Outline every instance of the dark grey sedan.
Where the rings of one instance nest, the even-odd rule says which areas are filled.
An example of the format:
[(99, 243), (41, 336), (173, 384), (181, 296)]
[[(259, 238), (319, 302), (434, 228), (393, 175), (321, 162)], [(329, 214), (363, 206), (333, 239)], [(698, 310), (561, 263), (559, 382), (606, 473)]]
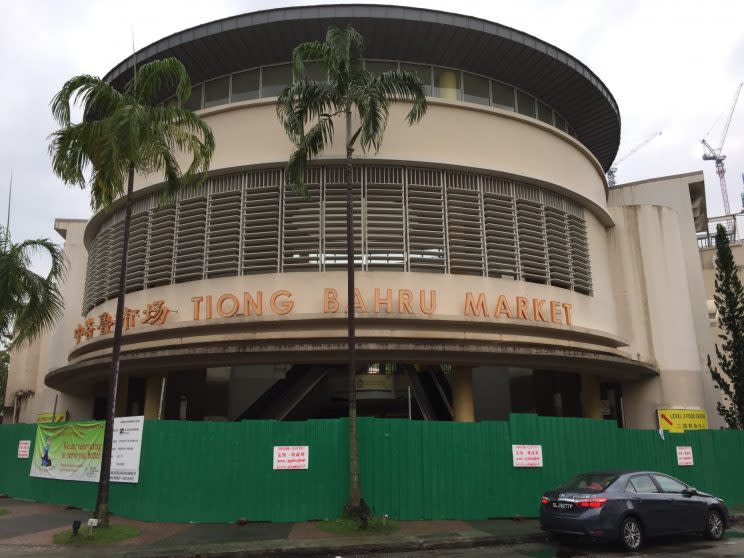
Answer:
[(722, 499), (701, 492), (672, 477), (661, 473), (648, 471), (628, 472), (598, 472), (581, 474), (557, 489), (549, 491), (542, 497), (540, 515), (541, 529), (552, 533), (589, 536), (596, 539), (617, 540), (628, 550), (634, 551), (639, 549), (647, 537), (680, 533), (699, 533), (715, 540), (721, 539), (728, 524), (728, 511)]

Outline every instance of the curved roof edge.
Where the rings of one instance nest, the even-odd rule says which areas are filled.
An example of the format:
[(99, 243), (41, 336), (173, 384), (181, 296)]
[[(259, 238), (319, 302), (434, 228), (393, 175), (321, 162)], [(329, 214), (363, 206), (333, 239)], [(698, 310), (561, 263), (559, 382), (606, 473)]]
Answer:
[(580, 139), (595, 155), (606, 172), (614, 159), (619, 145), (621, 125), (619, 109), (613, 95), (599, 77), (584, 64), (568, 53), (536, 37), (506, 26), (475, 17), (421, 8), (373, 4), (333, 4), (325, 5), (278, 8), (237, 15), (195, 26), (168, 36), (141, 49), (112, 68), (103, 78), (116, 85), (127, 79), (135, 64), (167, 56), (175, 56), (183, 61), (195, 83), (241, 69), (288, 61), (293, 47), (303, 41), (320, 39), (329, 25), (353, 24), (365, 38), (367, 56), (451, 66), (500, 79), (528, 92), (552, 106), (569, 121)]

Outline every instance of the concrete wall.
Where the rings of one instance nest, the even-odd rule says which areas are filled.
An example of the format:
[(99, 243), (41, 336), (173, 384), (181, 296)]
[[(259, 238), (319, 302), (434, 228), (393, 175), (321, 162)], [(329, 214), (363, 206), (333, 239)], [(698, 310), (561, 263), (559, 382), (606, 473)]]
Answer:
[(715, 410), (716, 395), (705, 368), (706, 355), (712, 353), (712, 343), (708, 324), (705, 289), (695, 234), (695, 227), (690, 198), (690, 185), (704, 180), (701, 172), (628, 184), (610, 190), (608, 205), (617, 225), (611, 233), (611, 244), (618, 257), (613, 273), (618, 301), (620, 332), (631, 341), (630, 350), (657, 363), (661, 373), (658, 379), (624, 386), (626, 409), (629, 426), (656, 427), (655, 407), (706, 408), (712, 426), (718, 426), (719, 419)]

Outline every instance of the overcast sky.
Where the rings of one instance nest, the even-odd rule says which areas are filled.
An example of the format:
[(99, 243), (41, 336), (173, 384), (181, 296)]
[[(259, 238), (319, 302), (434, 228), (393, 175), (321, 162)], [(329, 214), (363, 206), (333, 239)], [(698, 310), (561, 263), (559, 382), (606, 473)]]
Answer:
[[(498, 22), (534, 35), (570, 53), (589, 66), (611, 90), (619, 105), (623, 124), (619, 158), (658, 130), (664, 132), (618, 167), (618, 183), (704, 169), (709, 216), (722, 214), (721, 194), (713, 162), (702, 161), (701, 138), (710, 131), (709, 141), (716, 147), (737, 86), (744, 78), (744, 2), (733, 0), (722, 1), (589, 0), (430, 1), (394, 3), (458, 12)], [(320, 2), (280, 1), (181, 0), (177, 2), (132, 0), (123, 2), (37, 0), (4, 3), (0, 27), (0, 106), (0, 215), (5, 216), (10, 172), (14, 171), (11, 231), (15, 241), (46, 236), (62, 242), (53, 229), (54, 217), (89, 218), (88, 193), (63, 186), (52, 174), (47, 148), (47, 136), (55, 129), (48, 103), (66, 79), (83, 72), (101, 76), (132, 52), (132, 27), (137, 49), (179, 30), (226, 16), (275, 7), (316, 4)], [(744, 157), (744, 98), (733, 117), (725, 147), (731, 211), (740, 211)]]

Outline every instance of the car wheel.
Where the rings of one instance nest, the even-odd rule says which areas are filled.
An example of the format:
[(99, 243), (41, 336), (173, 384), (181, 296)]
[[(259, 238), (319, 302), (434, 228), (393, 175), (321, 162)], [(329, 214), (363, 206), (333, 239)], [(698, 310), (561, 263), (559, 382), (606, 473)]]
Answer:
[(712, 540), (719, 540), (722, 538), (725, 529), (723, 519), (719, 511), (713, 510), (712, 509), (708, 514), (707, 518), (706, 531), (705, 533), (706, 537)]
[(641, 546), (643, 537), (641, 525), (635, 517), (628, 517), (623, 522), (621, 530), (621, 541), (625, 549), (631, 551), (638, 551)]

